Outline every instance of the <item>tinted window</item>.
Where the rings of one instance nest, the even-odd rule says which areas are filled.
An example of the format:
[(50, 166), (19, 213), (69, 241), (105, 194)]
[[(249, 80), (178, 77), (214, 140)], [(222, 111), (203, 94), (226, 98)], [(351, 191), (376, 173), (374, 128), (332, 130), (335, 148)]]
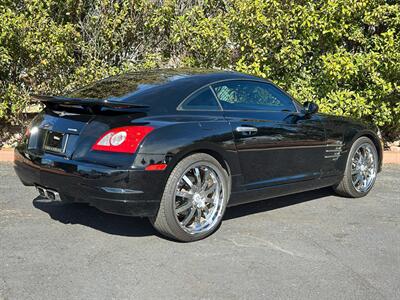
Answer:
[(185, 101), (181, 107), (184, 109), (197, 110), (220, 110), (220, 108), (215, 97), (213, 93), (209, 87), (207, 87), (197, 92)]
[(218, 98), (223, 108), (227, 110), (256, 110), (279, 111), (285, 110), (294, 111), (296, 110), (290, 97), (276, 87), (271, 84), (252, 81), (229, 81), (216, 84), (213, 87)]
[(66, 97), (77, 98), (110, 99), (115, 100), (122, 100), (123, 98), (137, 95), (144, 91), (170, 83), (190, 76), (185, 70), (179, 69), (170, 69), (168, 70), (152, 70), (137, 72), (132, 72), (106, 78), (92, 83), (79, 89), (73, 91), (67, 94)]

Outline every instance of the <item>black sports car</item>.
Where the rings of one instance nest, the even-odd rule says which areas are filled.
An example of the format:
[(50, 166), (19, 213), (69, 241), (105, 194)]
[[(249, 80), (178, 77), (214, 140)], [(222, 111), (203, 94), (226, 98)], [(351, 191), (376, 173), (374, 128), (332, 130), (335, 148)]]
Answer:
[(167, 236), (182, 241), (194, 241), (210, 235), (219, 225), (227, 206), (331, 186), (340, 194), (349, 197), (362, 197), (370, 191), (381, 168), (382, 148), (377, 129), (357, 121), (317, 113), (319, 107), (311, 101), (301, 105), (289, 95), (272, 83), (260, 78), (235, 72), (185, 69), (172, 69), (130, 73), (101, 80), (63, 96), (32, 96), (44, 104), (45, 108), (31, 123), (24, 138), (15, 150), (15, 170), (24, 185), (35, 185), (42, 196), (55, 201), (87, 203), (103, 211), (116, 214), (147, 217), (158, 231)]

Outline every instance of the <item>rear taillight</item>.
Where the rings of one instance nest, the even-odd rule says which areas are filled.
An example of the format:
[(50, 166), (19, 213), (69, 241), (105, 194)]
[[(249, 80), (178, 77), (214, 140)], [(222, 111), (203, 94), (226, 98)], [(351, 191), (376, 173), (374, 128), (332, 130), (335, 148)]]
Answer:
[(139, 145), (142, 141), (154, 128), (149, 126), (126, 126), (112, 129), (104, 133), (96, 142), (93, 146), (91, 150), (112, 152), (129, 153), (135, 153)]

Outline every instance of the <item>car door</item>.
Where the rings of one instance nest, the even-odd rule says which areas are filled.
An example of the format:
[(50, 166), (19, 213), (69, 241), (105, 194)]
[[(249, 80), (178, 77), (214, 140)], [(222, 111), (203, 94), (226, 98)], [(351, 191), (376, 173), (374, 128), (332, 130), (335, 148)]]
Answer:
[(231, 125), (240, 162), (244, 184), (247, 189), (259, 188), (274, 185), (319, 178), (323, 169), (326, 142), (324, 129), (317, 115), (308, 115), (300, 111), (291, 98), (284, 92), (272, 84), (264, 81), (240, 80), (231, 80), (217, 83), (212, 86), (215, 93), (223, 109), (225, 117)]

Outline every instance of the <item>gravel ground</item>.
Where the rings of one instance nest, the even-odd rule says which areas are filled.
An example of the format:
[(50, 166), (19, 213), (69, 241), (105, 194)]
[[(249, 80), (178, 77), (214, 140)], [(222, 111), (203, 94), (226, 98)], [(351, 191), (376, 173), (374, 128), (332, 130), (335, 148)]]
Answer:
[(386, 165), (371, 193), (363, 199), (348, 199), (336, 197), (329, 188), (240, 206), (228, 209), (221, 228), (206, 240), (188, 244), (173, 242), (158, 236), (146, 219), (108, 215), (88, 206), (45, 203), (38, 198), (34, 188), (22, 186), (13, 171), (11, 164), (0, 164), (0, 299), (69, 299), (154, 298), (183, 299), (196, 298), (209, 299), (234, 298), (311, 299), (400, 299), (400, 166)]

